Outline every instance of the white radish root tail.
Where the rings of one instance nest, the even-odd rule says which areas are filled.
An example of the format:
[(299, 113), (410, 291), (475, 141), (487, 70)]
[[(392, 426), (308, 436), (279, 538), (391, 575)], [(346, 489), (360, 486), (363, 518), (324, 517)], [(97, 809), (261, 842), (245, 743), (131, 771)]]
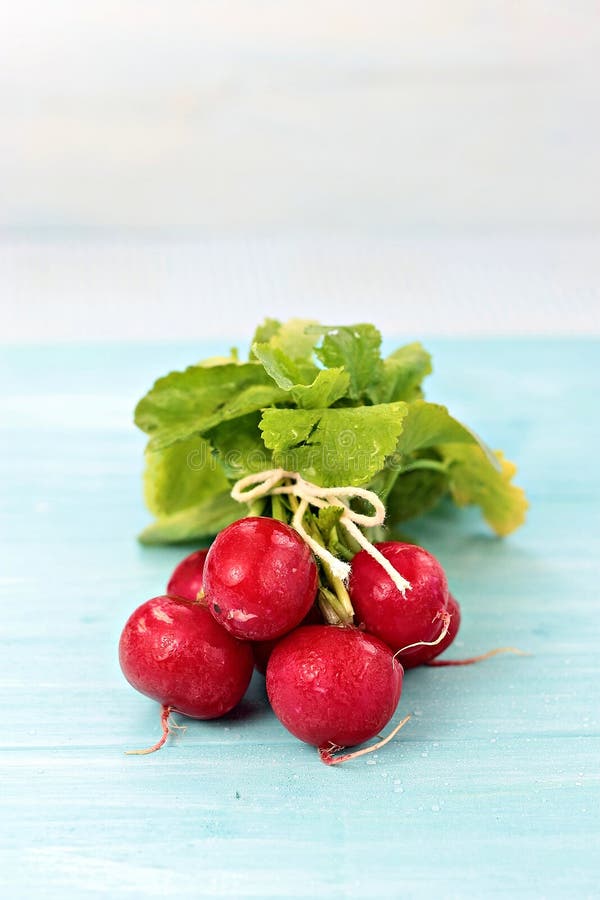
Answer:
[(394, 655), (394, 659), (407, 650), (423, 646), (435, 646), (441, 643), (447, 635), (452, 617), (450, 613), (446, 611), (437, 614), (432, 621), (435, 622), (438, 618), (442, 619), (443, 626), (439, 636), (433, 641), (420, 641), (405, 646), (396, 651)]
[(380, 749), (393, 739), (400, 730), (409, 720), (412, 716), (408, 715), (394, 728), (390, 734), (373, 745), (353, 752), (336, 756), (334, 754), (345, 748), (343, 748), (331, 743), (328, 747), (318, 749), (319, 757), (324, 764), (329, 765), (336, 765), (359, 757), (370, 753)]

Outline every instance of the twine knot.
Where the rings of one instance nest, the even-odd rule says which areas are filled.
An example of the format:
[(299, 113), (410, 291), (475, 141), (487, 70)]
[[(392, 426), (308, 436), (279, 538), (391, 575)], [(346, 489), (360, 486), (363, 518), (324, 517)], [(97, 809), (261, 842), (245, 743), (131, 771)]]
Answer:
[[(251, 474), (237, 481), (231, 491), (231, 497), (241, 503), (249, 503), (259, 498), (276, 494), (294, 495), (300, 501), (292, 519), (292, 526), (319, 559), (327, 565), (334, 576), (345, 582), (350, 574), (350, 565), (335, 556), (307, 533), (303, 521), (309, 505), (320, 509), (331, 507), (343, 509), (339, 522), (357, 543), (384, 569), (398, 589), (403, 593), (412, 587), (361, 531), (359, 525), (367, 528), (384, 524), (386, 511), (383, 503), (376, 493), (364, 488), (348, 486), (325, 488), (304, 479), (299, 473), (277, 468)], [(369, 515), (354, 511), (350, 506), (352, 498), (362, 498), (372, 507), (373, 513)]]

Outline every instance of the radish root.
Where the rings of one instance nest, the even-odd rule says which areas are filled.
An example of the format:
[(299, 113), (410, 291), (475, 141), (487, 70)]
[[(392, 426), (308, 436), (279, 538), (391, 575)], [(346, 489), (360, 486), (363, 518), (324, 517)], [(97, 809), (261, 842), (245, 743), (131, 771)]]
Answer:
[(469, 665), (483, 661), (500, 654), (506, 653), (510, 653), (518, 655), (527, 656), (532, 655), (525, 651), (512, 647), (499, 647), (491, 650), (487, 652), (470, 658), (455, 660), (433, 659), (424, 664), (432, 667), (455, 666)]
[(448, 632), (452, 616), (446, 611), (438, 613), (433, 620), (434, 623), (438, 617), (442, 619), (443, 625), (440, 635), (433, 641), (421, 641), (413, 643), (399, 649), (394, 655), (394, 659), (407, 650), (410, 649), (422, 646), (435, 646), (442, 642), (446, 636)]
[(171, 728), (185, 728), (185, 726), (180, 726), (175, 723), (169, 723), (169, 716), (173, 710), (172, 706), (163, 705), (161, 708), (161, 715), (162, 737), (152, 746), (147, 748), (134, 750), (125, 751), (126, 755), (147, 755), (158, 750), (165, 744)]
[(367, 754), (375, 751), (381, 748), (394, 738), (399, 731), (409, 720), (412, 716), (408, 715), (394, 728), (390, 734), (373, 745), (356, 751), (338, 756), (333, 755), (344, 748), (331, 743), (328, 747), (318, 749), (319, 757), (324, 764), (329, 765), (336, 765)]

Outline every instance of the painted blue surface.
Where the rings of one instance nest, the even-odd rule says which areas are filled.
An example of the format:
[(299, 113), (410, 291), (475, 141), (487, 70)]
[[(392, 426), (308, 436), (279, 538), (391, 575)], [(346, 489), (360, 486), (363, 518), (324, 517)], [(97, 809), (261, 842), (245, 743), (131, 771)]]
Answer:
[(133, 403), (155, 376), (224, 347), (115, 345), (16, 348), (0, 350), (1, 493), (0, 550), (2, 712), (0, 882), (4, 897), (368, 897), (372, 896), (435, 897), (596, 897), (594, 852), (599, 849), (599, 577), (598, 342), (568, 341), (429, 342), (437, 365), (427, 396), (444, 402), (520, 465), (520, 478), (533, 503), (527, 526), (505, 542), (491, 538), (475, 511), (457, 512), (446, 506), (408, 529), (442, 560), (464, 613), (457, 655), (511, 643), (531, 651), (532, 657), (501, 657), (475, 667), (408, 672), (397, 716), (414, 713), (396, 740), (379, 753), (332, 770), (320, 765), (313, 750), (293, 740), (271, 715), (259, 676), (241, 707), (222, 722), (188, 724), (188, 730), (152, 757), (126, 757), (122, 750), (153, 742), (158, 732), (157, 706), (128, 687), (118, 668), (115, 649), (123, 622), (137, 604), (161, 591), (182, 548), (142, 548), (134, 537), (147, 520), (139, 492), (143, 438), (129, 424)]

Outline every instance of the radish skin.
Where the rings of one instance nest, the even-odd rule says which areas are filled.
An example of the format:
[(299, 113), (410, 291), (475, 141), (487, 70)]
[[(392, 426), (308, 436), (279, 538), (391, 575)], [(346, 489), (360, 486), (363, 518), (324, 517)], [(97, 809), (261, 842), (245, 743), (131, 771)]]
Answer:
[(125, 677), (135, 689), (163, 705), (193, 718), (210, 719), (225, 715), (240, 701), (249, 684), (253, 669), (253, 656), (249, 644), (240, 642), (218, 625), (205, 607), (184, 599), (163, 595), (143, 603), (129, 618), (123, 630), (119, 645), (119, 660)]
[(184, 558), (175, 568), (167, 585), (167, 595), (178, 596), (191, 601), (196, 601), (203, 588), (203, 572), (208, 550), (202, 549), (192, 553)]
[(291, 527), (277, 520), (265, 517), (246, 517), (231, 524), (219, 534), (209, 550), (204, 569), (204, 592), (207, 605), (217, 622), (238, 638), (255, 641), (273, 640), (290, 631), (302, 621), (314, 603), (318, 584), (318, 571), (312, 552)]
[(381, 638), (395, 652), (400, 651), (400, 662), (408, 667), (422, 655), (424, 647), (416, 645), (435, 642), (442, 636), (449, 598), (447, 579), (440, 563), (427, 551), (415, 545), (393, 541), (376, 544), (377, 549), (411, 583), (411, 588), (402, 593), (378, 563), (363, 550), (352, 559), (349, 587), (350, 597), (358, 622), (367, 632)]
[(267, 669), (266, 684), (268, 696), (275, 714), (286, 728), (299, 739), (322, 749), (332, 745), (340, 748), (360, 744), (378, 735), (394, 714), (401, 695), (403, 669), (384, 642), (353, 627), (340, 627), (328, 625), (300, 627), (279, 642), (272, 652)]

